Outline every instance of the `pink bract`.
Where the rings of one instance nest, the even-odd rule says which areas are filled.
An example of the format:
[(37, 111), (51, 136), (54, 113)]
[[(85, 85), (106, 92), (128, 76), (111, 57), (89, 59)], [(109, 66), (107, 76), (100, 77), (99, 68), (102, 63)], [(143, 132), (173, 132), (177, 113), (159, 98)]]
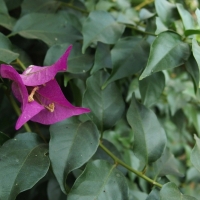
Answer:
[[(17, 121), (15, 128), (18, 129), (29, 120), (43, 124), (49, 125), (63, 120), (72, 116), (90, 112), (90, 110), (86, 108), (78, 107), (73, 106), (65, 97), (62, 92), (57, 82), (54, 78), (57, 72), (65, 70), (67, 69), (66, 61), (67, 63), (67, 58), (72, 47), (70, 46), (66, 51), (56, 63), (50, 66), (41, 67), (37, 66), (33, 66), (30, 73), (30, 67), (21, 75), (10, 65), (6, 65), (2, 64), (0, 68), (0, 74), (3, 78), (7, 78), (13, 81), (12, 86), (12, 90), (14, 95), (21, 104), (21, 108), (22, 112)], [(28, 100), (32, 92), (33, 94), (33, 101)]]
[(67, 69), (67, 59), (69, 55), (72, 48), (70, 45), (63, 55), (59, 58), (57, 62), (50, 66), (43, 66), (43, 67), (32, 65), (30, 66), (21, 74), (20, 75), (24, 84), (27, 86), (34, 86), (41, 85), (53, 79), (59, 70), (60, 71), (66, 71)]

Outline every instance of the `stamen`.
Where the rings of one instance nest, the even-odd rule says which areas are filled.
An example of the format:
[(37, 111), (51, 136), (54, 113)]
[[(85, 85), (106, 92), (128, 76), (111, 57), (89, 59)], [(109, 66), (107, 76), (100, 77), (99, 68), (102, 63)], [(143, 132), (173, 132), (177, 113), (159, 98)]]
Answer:
[(44, 107), (50, 111), (50, 112), (54, 112), (55, 106), (55, 105), (56, 104), (52, 103), (47, 106)]
[(34, 97), (35, 92), (39, 89), (38, 85), (37, 87), (34, 87), (32, 91), (31, 92), (31, 93), (28, 97), (28, 102), (33, 102), (34, 100), (33, 95)]

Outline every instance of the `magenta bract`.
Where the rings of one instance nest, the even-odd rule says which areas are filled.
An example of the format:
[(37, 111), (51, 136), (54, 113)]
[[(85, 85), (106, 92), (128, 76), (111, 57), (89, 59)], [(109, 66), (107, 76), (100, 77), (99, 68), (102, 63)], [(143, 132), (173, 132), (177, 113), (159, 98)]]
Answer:
[(12, 90), (14, 95), (21, 104), (21, 108), (22, 112), (17, 121), (15, 129), (18, 129), (29, 120), (37, 122), (48, 125), (52, 124), (70, 117), (75, 115), (79, 115), (85, 113), (90, 112), (90, 110), (86, 108), (78, 107), (73, 106), (65, 97), (62, 92), (57, 82), (54, 78), (58, 71), (66, 71), (67, 67), (66, 63), (72, 46), (70, 46), (57, 62), (50, 66), (41, 67), (39, 66), (31, 66), (26, 69), (23, 74), (19, 74), (12, 66), (2, 64), (0, 69), (0, 73), (3, 78), (7, 78), (13, 81), (12, 86)]
[(58, 71), (66, 71), (67, 69), (67, 59), (72, 48), (72, 46), (69, 46), (65, 53), (59, 58), (57, 62), (50, 66), (43, 66), (43, 67), (31, 65), (21, 74), (20, 75), (23, 82), (26, 86), (34, 86), (41, 85), (45, 83), (46, 83), (54, 78)]

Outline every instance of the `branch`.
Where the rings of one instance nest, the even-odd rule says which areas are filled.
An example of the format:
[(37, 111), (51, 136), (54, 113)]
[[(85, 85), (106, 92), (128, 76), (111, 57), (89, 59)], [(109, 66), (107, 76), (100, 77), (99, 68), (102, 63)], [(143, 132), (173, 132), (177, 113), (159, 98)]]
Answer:
[(147, 5), (155, 1), (153, 0), (147, 0), (141, 3), (135, 7), (133, 8), (137, 11), (138, 11)]
[(155, 186), (160, 187), (158, 188), (162, 188), (162, 185), (161, 184), (157, 182), (152, 179), (151, 179), (145, 175), (143, 173), (132, 168), (128, 165), (118, 158), (109, 150), (100, 142), (99, 145), (115, 162), (116, 163), (124, 167), (138, 176), (142, 178)]

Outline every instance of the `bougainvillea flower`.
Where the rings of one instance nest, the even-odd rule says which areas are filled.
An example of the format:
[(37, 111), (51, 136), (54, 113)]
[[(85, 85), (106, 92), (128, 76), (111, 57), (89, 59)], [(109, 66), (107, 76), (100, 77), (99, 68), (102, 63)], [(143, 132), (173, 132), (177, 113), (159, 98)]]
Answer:
[(39, 66), (31, 65), (21, 74), (20, 75), (23, 82), (26, 86), (34, 86), (41, 85), (45, 83), (46, 83), (54, 78), (58, 71), (66, 71), (67, 69), (67, 59), (72, 48), (72, 46), (69, 46), (65, 53), (59, 58), (57, 62), (50, 66), (45, 66), (41, 67)]
[[(19, 102), (21, 102), (21, 108), (22, 112), (17, 121), (15, 128), (18, 129), (29, 120), (43, 124), (49, 125), (65, 119), (75, 115), (79, 115), (85, 113), (90, 112), (90, 110), (86, 108), (78, 107), (73, 106), (65, 97), (62, 92), (56, 80), (53, 79), (55, 75), (55, 71), (59, 71), (58, 68), (64, 70), (64, 66), (62, 67), (57, 65), (58, 62), (62, 63), (66, 68), (66, 59), (65, 64), (62, 61), (63, 55), (55, 64), (49, 67), (50, 72), (54, 75), (50, 75), (47, 65), (43, 71), (40, 66), (34, 66), (34, 71), (37, 75), (32, 74), (30, 75), (33, 82), (33, 86), (30, 86), (28, 79), (23, 79), (23, 76), (19, 74), (12, 66), (2, 64), (0, 68), (0, 74), (3, 78), (7, 78), (13, 81), (12, 86), (12, 90), (14, 95)], [(39, 84), (35, 86), (36, 80), (34, 82), (33, 80), (34, 75), (35, 79), (39, 78)], [(66, 54), (67, 50), (64, 55), (68, 57), (69, 52)], [(45, 79), (42, 82), (42, 77)], [(51, 77), (50, 80), (46, 77)], [(54, 70), (50, 69), (54, 67)], [(41, 72), (41, 76), (39, 75)]]

